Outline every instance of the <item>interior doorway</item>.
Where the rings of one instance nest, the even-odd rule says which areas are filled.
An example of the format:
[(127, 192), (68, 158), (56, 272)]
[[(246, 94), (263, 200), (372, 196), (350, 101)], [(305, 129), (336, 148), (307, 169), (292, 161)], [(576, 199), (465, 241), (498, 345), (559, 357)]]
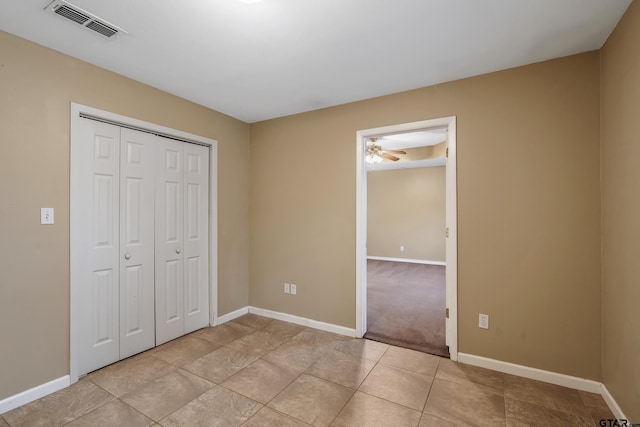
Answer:
[[(443, 333), (451, 360), (457, 360), (457, 269), (456, 144), (456, 129), (455, 116), (438, 119), (357, 131), (357, 206), (356, 295), (356, 331), (359, 338), (367, 334), (368, 307), (376, 317), (376, 324), (370, 323), (372, 329), (368, 336), (375, 339), (385, 327), (400, 331), (403, 324), (408, 325), (412, 316), (409, 312), (406, 319), (393, 319), (395, 311), (411, 302), (392, 292), (407, 292), (403, 297), (421, 299), (426, 304), (438, 304), (438, 310), (430, 315), (449, 316), (440, 321), (434, 320), (431, 326), (440, 328), (440, 340)], [(410, 249), (397, 241), (393, 241), (392, 233), (380, 233), (380, 224), (376, 225), (368, 243), (368, 171), (377, 171), (411, 169), (418, 167), (433, 167), (434, 172), (439, 166), (444, 179), (444, 219), (430, 225), (432, 236), (434, 232), (444, 236), (444, 248), (425, 247), (428, 239), (414, 239)], [(439, 342), (440, 351), (430, 351), (428, 347), (405, 346), (446, 356), (446, 348)], [(430, 285), (411, 286), (411, 282), (416, 282), (416, 278), (430, 280)], [(369, 275), (372, 277), (371, 298), (368, 299), (367, 284)], [(416, 331), (413, 327), (414, 336), (438, 333), (424, 330)], [(401, 284), (405, 287), (389, 291), (388, 286)], [(413, 306), (414, 315), (421, 313), (419, 306)], [(379, 310), (386, 305), (390, 306), (386, 312)], [(390, 344), (403, 345), (400, 340)], [(405, 232), (405, 239), (411, 239)]]
[[(389, 158), (379, 162), (374, 156), (367, 157), (367, 331), (364, 338), (445, 357), (450, 357), (445, 341), (446, 313), (445, 258), (446, 146), (446, 128), (383, 136), (374, 142)], [(373, 142), (369, 139), (367, 151), (372, 151)]]

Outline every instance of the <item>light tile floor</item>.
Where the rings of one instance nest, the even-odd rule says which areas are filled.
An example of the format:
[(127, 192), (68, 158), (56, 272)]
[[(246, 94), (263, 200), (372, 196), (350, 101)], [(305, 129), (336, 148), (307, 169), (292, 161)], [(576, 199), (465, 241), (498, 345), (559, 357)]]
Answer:
[(91, 373), (70, 387), (3, 414), (0, 418), (0, 427), (37, 426), (224, 426), (283, 427), (306, 426), (408, 426), (417, 427), (459, 425), (468, 426), (598, 426), (598, 420), (614, 418), (600, 396), (458, 363), (443, 358), (367, 340), (353, 339), (254, 315), (247, 315), (217, 327), (203, 329), (141, 354)]

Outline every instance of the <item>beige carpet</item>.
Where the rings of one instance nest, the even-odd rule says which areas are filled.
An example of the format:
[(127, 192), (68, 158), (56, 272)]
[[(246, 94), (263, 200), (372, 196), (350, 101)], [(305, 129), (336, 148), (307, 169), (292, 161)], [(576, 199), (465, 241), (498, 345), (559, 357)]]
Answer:
[(441, 356), (449, 357), (448, 348), (445, 343), (445, 266), (439, 266), (387, 261), (367, 260), (367, 331), (365, 338)]

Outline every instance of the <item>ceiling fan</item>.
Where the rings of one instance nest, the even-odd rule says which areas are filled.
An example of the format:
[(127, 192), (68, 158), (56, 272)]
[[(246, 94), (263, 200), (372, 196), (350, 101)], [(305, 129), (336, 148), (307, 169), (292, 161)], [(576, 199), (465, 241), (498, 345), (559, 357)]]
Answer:
[(366, 154), (365, 158), (367, 163), (374, 164), (382, 162), (383, 158), (395, 162), (401, 159), (393, 154), (406, 155), (406, 151), (400, 150), (383, 150), (381, 146), (375, 143), (378, 141), (378, 137), (370, 137), (367, 145)]

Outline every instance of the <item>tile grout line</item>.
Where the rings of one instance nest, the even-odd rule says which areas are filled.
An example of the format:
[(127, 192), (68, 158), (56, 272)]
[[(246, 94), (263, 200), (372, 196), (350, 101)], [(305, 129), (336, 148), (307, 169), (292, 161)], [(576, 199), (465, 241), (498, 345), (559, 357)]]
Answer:
[[(306, 370), (296, 375), (292, 381), (279, 392), (268, 401), (263, 407), (265, 407), (274, 400), (280, 395), (295, 381), (300, 378), (300, 376), (306, 372)], [(276, 412), (284, 415), (308, 425), (309, 424), (300, 419), (289, 414), (284, 413), (280, 411), (275, 408), (269, 406), (269, 409), (276, 411)], [(282, 369), (284, 369), (260, 357), (259, 359), (264, 362), (269, 363)], [(279, 347), (271, 351), (275, 351)], [(289, 340), (293, 339), (292, 336)], [(300, 332), (301, 334), (304, 330)], [(298, 335), (297, 333), (294, 337)]]
[(85, 381), (88, 381), (92, 383), (97, 387), (114, 397), (116, 399), (121, 399), (103, 387), (92, 380), (93, 379), (86, 378)]
[(75, 421), (101, 408), (114, 401), (119, 399), (111, 393), (96, 384), (92, 381), (88, 379), (86, 380), (89, 381), (93, 384), (100, 389), (104, 391), (113, 398), (113, 399), (103, 403), (100, 405), (95, 407), (89, 411), (79, 416), (72, 419), (65, 423), (61, 424), (61, 426), (63, 426)]
[(156, 421), (148, 416), (144, 415), (148, 418), (151, 419), (154, 423), (162, 426), (161, 421), (167, 418), (176, 412), (182, 409), (191, 403), (199, 398), (204, 394), (214, 389), (218, 385), (214, 383), (214, 387), (211, 388), (201, 393), (193, 399), (168, 414)]
[[(346, 406), (353, 400), (360, 388), (360, 387), (369, 376), (373, 370), (377, 365), (380, 359), (378, 359), (374, 364), (367, 374), (354, 390), (350, 397), (340, 409), (335, 416), (331, 421), (329, 425), (333, 424), (340, 415)], [(388, 349), (387, 347), (380, 357), (381, 358)], [(364, 358), (360, 357), (362, 360), (368, 360)], [(338, 351), (340, 350), (335, 350)]]
[(150, 417), (144, 414), (135, 408), (131, 406), (125, 402), (120, 399), (116, 399), (118, 400), (122, 403), (136, 412), (140, 414), (146, 418), (150, 420), (154, 423), (159, 423)]
[[(434, 374), (432, 383), (428, 393), (422, 413), (421, 418), (421, 422), (424, 415), (436, 418), (448, 422), (452, 422), (456, 420), (447, 420), (433, 414), (425, 412), (427, 408), (426, 407), (430, 396), (434, 386), (436, 380), (456, 385), (461, 385), (458, 383), (445, 379), (441, 378), (437, 378), (437, 375), (440, 369), (442, 360), (439, 360), (438, 363), (435, 374)], [(474, 381), (469, 381), (474, 384), (485, 385)], [(505, 406), (505, 424), (506, 422), (506, 404)], [(504, 404), (504, 390), (502, 396)], [(459, 362), (451, 361), (456, 364)]]
[[(247, 423), (252, 418), (263, 408), (267, 407), (271, 410), (275, 411), (278, 413), (307, 425), (309, 424), (292, 415), (284, 413), (268, 405), (286, 390), (289, 386), (303, 375), (310, 368), (308, 368), (295, 376), (292, 381), (266, 403), (264, 404), (255, 400), (236, 391), (229, 389), (221, 384), (241, 371), (242, 369), (226, 378), (219, 384), (216, 385), (232, 392), (259, 403), (259, 404), (263, 406), (244, 422), (243, 425)], [(304, 327), (301, 331), (285, 340), (277, 346), (255, 360), (245, 367), (249, 366), (259, 360), (277, 367), (284, 370), (285, 369), (266, 360), (263, 357), (283, 346), (297, 336), (309, 329), (308, 327)], [(252, 333), (257, 332), (256, 331), (250, 332)], [(246, 336), (251, 334), (247, 334)], [(241, 337), (237, 339), (243, 338)]]
[[(360, 388), (362, 385), (371, 374), (375, 368), (379, 365), (383, 367), (388, 367), (398, 369), (407, 372), (414, 373), (418, 373), (413, 371), (395, 367), (391, 365), (387, 365), (383, 363), (380, 363), (383, 357), (392, 345), (381, 343), (388, 346), (376, 361), (374, 365), (369, 372), (365, 377), (360, 383), (356, 389), (351, 389), (355, 391), (350, 398), (340, 410), (336, 416), (332, 421), (332, 424), (348, 404), (355, 396), (356, 393), (359, 392), (366, 395), (389, 403), (395, 405), (420, 413), (418, 425), (424, 414), (424, 404), (423, 406), (423, 410), (419, 411), (415, 409), (399, 403), (372, 394), (362, 390)], [(328, 381), (338, 385), (342, 385), (329, 380), (323, 378), (317, 377), (311, 374), (307, 374), (326, 381)], [(432, 378), (431, 386), (435, 380), (435, 374)], [(360, 357), (361, 359), (366, 360), (370, 360), (363, 357)], [(428, 398), (428, 394), (425, 400), (425, 405)], [(429, 392), (430, 394), (431, 387), (430, 388)], [(438, 365), (439, 367), (439, 360)], [(437, 367), (436, 370), (437, 373)]]
[[(425, 412), (429, 398), (432, 394), (436, 377), (444, 366), (443, 362), (445, 358), (435, 355), (433, 357), (438, 357), (435, 371), (431, 379), (431, 383), (428, 391), (421, 411), (411, 407), (362, 391), (361, 388), (366, 380), (370, 377), (373, 371), (378, 367), (386, 367), (412, 373), (420, 374), (422, 373), (396, 366), (384, 364), (383, 360), (385, 355), (394, 347), (401, 348), (393, 345), (388, 345), (384, 343), (386, 347), (376, 359), (362, 357), (362, 354), (367, 354), (362, 347), (358, 353), (358, 347), (345, 347), (341, 350), (337, 348), (341, 340), (336, 339), (325, 342), (323, 337), (318, 338), (318, 342), (313, 342), (312, 346), (316, 346), (321, 350), (319, 357), (313, 358), (313, 362), (302, 371), (293, 375), (291, 381), (278, 393), (267, 402), (263, 404), (242, 393), (237, 392), (226, 387), (222, 383), (228, 380), (259, 360), (282, 369), (287, 370), (263, 358), (272, 352), (292, 342), (294, 338), (308, 331), (316, 331), (313, 328), (305, 327), (301, 331), (285, 339), (274, 347), (269, 349), (245, 366), (217, 383), (190, 371), (176, 363), (182, 356), (172, 362), (161, 359), (154, 353), (149, 353), (153, 360), (158, 360), (166, 363), (175, 369), (159, 377), (146, 381), (141, 385), (119, 397), (98, 384), (91, 378), (84, 379), (113, 398), (105, 403), (95, 407), (89, 411), (61, 425), (66, 425), (86, 416), (110, 403), (119, 401), (129, 408), (155, 423), (159, 423), (176, 412), (198, 399), (204, 394), (218, 387), (233, 393), (235, 393), (255, 402), (259, 405), (258, 410), (244, 421), (243, 425), (251, 419), (265, 407), (282, 415), (307, 425), (308, 423), (293, 416), (268, 406), (271, 402), (283, 393), (291, 384), (299, 379), (304, 375), (308, 375), (315, 378), (344, 387), (351, 390), (351, 394), (344, 404), (340, 407), (336, 414), (331, 421), (333, 423), (342, 413), (347, 405), (352, 402), (358, 392), (362, 393), (388, 403), (414, 411), (421, 413), (417, 423), (420, 423), (425, 416), (434, 416)], [(205, 390), (169, 414), (156, 421), (138, 410), (122, 400), (122, 397), (134, 392), (163, 377), (177, 372), (179, 369), (212, 384), (211, 388)], [(328, 379), (309, 373), (310, 369), (320, 360), (327, 357), (333, 350), (352, 359), (358, 359), (354, 363), (363, 364), (373, 362), (372, 366), (362, 380), (353, 388), (344, 385)], [(245, 325), (238, 323), (239, 325), (251, 330), (251, 331), (232, 340), (224, 345), (218, 347), (199, 357), (193, 360), (198, 360), (224, 348), (231, 348), (230, 345), (244, 338), (261, 331), (274, 335), (277, 333), (264, 330), (274, 322), (269, 322), (260, 328)], [(506, 421), (506, 399), (503, 386), (503, 391), (502, 396), (505, 407), (505, 423)], [(261, 342), (258, 342), (255, 348), (262, 350)], [(0, 420), (5, 422), (12, 427), (1, 414)], [(349, 353), (343, 350), (355, 350), (356, 354)], [(582, 407), (589, 409), (581, 398)], [(482, 382), (471, 381), (471, 382), (485, 386)], [(445, 379), (439, 380), (457, 384), (459, 384)], [(571, 415), (578, 415), (570, 412), (561, 411)], [(177, 349), (180, 351), (187, 351), (186, 347), (185, 349)], [(363, 339), (362, 341), (376, 342), (369, 340)], [(500, 374), (503, 379), (504, 386), (504, 374)], [(593, 418), (589, 411), (589, 419)], [(351, 340), (345, 340), (346, 343)], [(286, 357), (285, 361), (290, 359)], [(373, 354), (377, 353), (377, 349)]]
[(428, 401), (434, 386), (435, 381), (441, 364), (441, 360), (438, 360), (438, 364), (434, 373), (429, 390), (426, 397), (421, 413), (421, 417), (420, 422), (424, 416), (427, 404)]
[[(163, 377), (172, 374), (178, 370), (182, 370), (188, 373), (204, 380), (214, 385), (214, 386), (204, 391), (196, 396), (192, 399), (170, 413), (163, 417), (158, 420), (155, 420), (150, 417), (145, 415), (146, 417), (150, 419), (156, 424), (161, 425), (160, 422), (199, 398), (204, 394), (212, 390), (219, 385), (212, 381), (206, 378), (200, 376), (190, 371), (179, 366), (172, 362), (173, 363), (169, 363), (177, 369), (164, 375)], [(216, 351), (225, 346), (222, 346), (207, 354), (207, 355)], [(152, 382), (155, 380), (151, 380), (147, 384)], [(143, 387), (141, 386), (136, 390)], [(206, 355), (200, 356), (205, 357)], [(159, 360), (163, 360), (158, 358), (157, 358)]]
[[(369, 372), (358, 386), (356, 389), (351, 389), (354, 391), (351, 395), (333, 418), (329, 424), (330, 427), (340, 415), (344, 409), (354, 398), (359, 389), (362, 384), (371, 373), (378, 363), (377, 361), (373, 366)], [(323, 380), (331, 382), (336, 384), (338, 383), (329, 380), (323, 379)], [(388, 350), (388, 347), (383, 354)], [(307, 370), (311, 368), (312, 364)], [(361, 357), (361, 359), (367, 360), (365, 359)], [(381, 357), (382, 359), (382, 354)], [(340, 385), (342, 384), (337, 384)]]
[(502, 395), (504, 407), (504, 411), (505, 427), (506, 427), (507, 423), (507, 409), (505, 391), (505, 375), (504, 373), (500, 373), (500, 376), (502, 380)]
[[(340, 409), (336, 415), (331, 422), (332, 424), (340, 414), (344, 408), (353, 398), (358, 391), (360, 386), (366, 379), (382, 357), (389, 347), (382, 353), (379, 359), (375, 361), (374, 365), (366, 376), (356, 389), (351, 389), (351, 388), (324, 378), (318, 377), (312, 374), (308, 373), (309, 369), (319, 360), (326, 356), (326, 354), (333, 350), (341, 352), (334, 347), (331, 347), (326, 350), (324, 354), (315, 361), (308, 367), (303, 371), (296, 376), (292, 381), (266, 403), (262, 405), (283, 415), (301, 422), (305, 424), (310, 425), (302, 420), (289, 414), (284, 413), (268, 405), (280, 395), (293, 383), (297, 380), (303, 375), (308, 375), (321, 380), (325, 381), (353, 390), (353, 392), (351, 396)], [(264, 360), (263, 357), (271, 352), (284, 345), (287, 341), (291, 340), (309, 328), (305, 327), (302, 331), (286, 340), (277, 347), (271, 350), (264, 355), (259, 357), (257, 360), (261, 360), (266, 363), (279, 367), (278, 365), (275, 365), (267, 360)], [(348, 353), (340, 352), (346, 355), (353, 356)], [(365, 360), (370, 360), (362, 357), (358, 358)], [(254, 416), (257, 414), (252, 415), (245, 423)], [(243, 396), (251, 399), (249, 396)], [(220, 385), (225, 388), (227, 387)]]
[[(160, 424), (160, 421), (168, 417), (200, 397), (207, 392), (215, 388), (218, 384), (210, 380), (188, 370), (178, 365), (174, 362), (168, 362), (154, 355), (154, 352), (149, 351), (159, 348), (159, 346), (141, 353), (142, 354), (148, 352), (148, 355), (157, 360), (168, 364), (174, 367), (175, 369), (157, 378), (145, 382), (138, 387), (118, 397), (94, 382), (90, 379), (86, 379), (92, 382), (97, 386), (113, 396), (115, 399), (120, 401), (128, 407), (139, 413), (156, 424)], [(179, 370), (182, 370), (194, 376), (202, 379), (214, 385), (213, 386), (199, 394), (189, 401), (175, 410), (158, 420), (156, 420), (146, 415), (124, 401), (121, 398), (142, 388), (148, 385), (157, 379), (165, 377), (174, 373)], [(226, 346), (221, 346), (200, 357), (204, 357)], [(255, 330), (245, 335), (245, 336), (255, 332)], [(232, 342), (243, 337), (240, 337), (235, 340), (231, 341)], [(184, 338), (182, 336), (176, 339)], [(190, 334), (184, 335), (189, 336)]]
[(575, 417), (582, 417), (590, 419), (597, 423), (599, 420), (593, 419), (590, 409), (584, 402), (580, 395), (580, 391), (576, 389), (556, 384), (552, 384), (533, 379), (505, 373), (502, 373), (503, 381), (509, 376), (513, 376), (517, 378), (544, 384), (548, 386), (555, 387), (571, 392), (575, 392), (578, 396), (578, 400), (588, 415), (584, 413), (578, 413), (571, 409), (572, 410), (562, 407), (555, 406), (552, 408), (546, 406), (537, 401), (525, 400), (515, 397), (506, 397), (506, 386), (504, 395), (505, 403), (505, 413), (506, 411), (506, 399), (508, 398), (513, 401), (524, 403), (547, 411), (551, 411)]

